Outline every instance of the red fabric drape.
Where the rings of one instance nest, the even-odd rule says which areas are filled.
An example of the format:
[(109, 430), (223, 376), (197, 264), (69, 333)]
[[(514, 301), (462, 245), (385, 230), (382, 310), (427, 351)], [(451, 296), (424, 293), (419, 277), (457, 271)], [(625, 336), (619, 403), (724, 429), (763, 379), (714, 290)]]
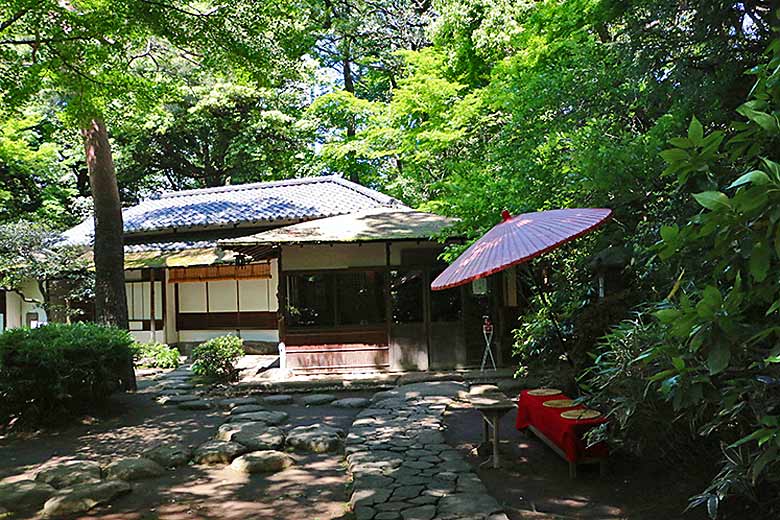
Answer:
[(606, 457), (608, 453), (608, 446), (602, 442), (590, 447), (583, 441), (584, 434), (590, 429), (608, 421), (602, 417), (593, 419), (577, 420), (565, 419), (560, 416), (561, 412), (569, 410), (584, 409), (582, 405), (573, 406), (568, 408), (553, 408), (542, 406), (546, 400), (570, 399), (563, 394), (548, 396), (537, 396), (529, 395), (527, 389), (518, 396), (518, 411), (516, 423), (517, 430), (523, 430), (532, 425), (565, 452), (568, 462), (575, 462), (587, 457)]

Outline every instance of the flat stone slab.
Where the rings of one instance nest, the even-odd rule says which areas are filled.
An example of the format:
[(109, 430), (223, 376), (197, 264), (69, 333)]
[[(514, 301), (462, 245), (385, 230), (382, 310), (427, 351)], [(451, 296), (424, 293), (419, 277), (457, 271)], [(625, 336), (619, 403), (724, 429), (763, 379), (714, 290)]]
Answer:
[(171, 444), (169, 445), (161, 445), (151, 449), (143, 453), (144, 457), (153, 461), (166, 468), (172, 468), (186, 465), (190, 460), (192, 456), (192, 451), (189, 447), (182, 445)]
[(257, 399), (250, 397), (236, 397), (234, 398), (228, 398), (218, 401), (218, 405), (222, 408), (233, 409), (238, 406), (245, 405), (259, 405)]
[(469, 395), (497, 394), (501, 391), (498, 386), (491, 384), (478, 384), (472, 385), (469, 389)]
[(184, 402), (201, 400), (200, 399), (199, 395), (191, 394), (164, 395), (156, 398), (157, 402), (163, 405), (177, 405)]
[(230, 411), (230, 415), (238, 415), (246, 413), (251, 413), (261, 411), (266, 411), (266, 408), (264, 406), (257, 404), (244, 404), (233, 407)]
[(99, 481), (101, 478), (101, 470), (100, 466), (97, 462), (85, 460), (74, 460), (72, 461), (66, 461), (41, 470), (35, 476), (36, 480), (50, 485), (58, 489), (72, 486), (78, 484)]
[(337, 396), (330, 394), (310, 394), (303, 396), (300, 400), (301, 404), (308, 406), (313, 406), (329, 404), (337, 399)]
[(262, 399), (263, 402), (270, 405), (287, 405), (293, 403), (293, 397), (289, 395), (283, 394), (279, 394), (277, 395), (273, 395), (267, 396)]
[(249, 451), (248, 448), (238, 443), (226, 441), (215, 440), (206, 442), (200, 446), (194, 451), (193, 458), (194, 462), (198, 464), (230, 464), (236, 457)]
[(274, 425), (277, 425), (284, 422), (288, 419), (288, 415), (286, 412), (278, 411), (258, 411), (256, 412), (245, 413), (231, 416), (229, 420), (231, 422), (263, 422)]
[(45, 502), (41, 515), (46, 518), (50, 518), (86, 512), (99, 505), (107, 504), (119, 496), (131, 492), (131, 487), (129, 483), (119, 480), (108, 480), (103, 482), (82, 484), (61, 490), (57, 494)]
[(465, 383), (454, 381), (431, 381), (404, 385), (397, 387), (396, 390), (407, 399), (418, 397), (430, 397), (434, 396), (455, 398), (465, 396), (468, 392), (468, 387)]
[(265, 450), (251, 452), (234, 459), (230, 466), (232, 470), (244, 473), (273, 473), (281, 471), (292, 465), (294, 462), (291, 456), (283, 452), (272, 450)]
[(235, 442), (254, 450), (274, 450), (283, 448), (285, 438), (284, 433), (278, 428), (263, 422), (240, 422), (223, 424), (218, 430), (216, 437), (217, 440)]
[(48, 499), (58, 492), (54, 487), (44, 482), (36, 480), (21, 480), (12, 483), (0, 484), (0, 508), (10, 511), (38, 511)]
[(105, 469), (106, 478), (128, 481), (134, 481), (157, 477), (164, 474), (165, 470), (161, 465), (154, 461), (146, 458), (138, 457), (132, 457), (117, 460), (108, 465)]
[(177, 404), (177, 408), (185, 410), (202, 411), (211, 409), (211, 404), (207, 401), (200, 399), (191, 401), (187, 401)]
[(326, 425), (318, 424), (307, 426), (300, 426), (293, 429), (287, 434), (287, 445), (295, 449), (317, 453), (322, 453), (339, 450), (342, 445), (342, 441), (343, 431)]
[(438, 504), (438, 513), (442, 516), (464, 516), (480, 514), (484, 515), (488, 515), (502, 511), (500, 506), (494, 498), (484, 493), (457, 493), (442, 497)]
[(370, 403), (369, 399), (365, 398), (357, 397), (351, 398), (345, 398), (336, 400), (331, 403), (332, 406), (339, 408), (346, 408), (353, 409), (364, 408)]
[(345, 452), (349, 470), (353, 481), (350, 503), (357, 519), (372, 520), (506, 520), (495, 498), (490, 496), (478, 476), (457, 450), (447, 444), (442, 433), (444, 412), (455, 396), (465, 396), (468, 388), (464, 383), (448, 381), (434, 381), (404, 385), (391, 391), (377, 393), (354, 420), (346, 440)]

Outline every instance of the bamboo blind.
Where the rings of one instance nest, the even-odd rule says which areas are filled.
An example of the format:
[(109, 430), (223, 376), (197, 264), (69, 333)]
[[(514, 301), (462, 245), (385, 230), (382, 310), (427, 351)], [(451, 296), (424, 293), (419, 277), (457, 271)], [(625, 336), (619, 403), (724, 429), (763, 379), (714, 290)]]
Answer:
[(198, 282), (224, 280), (253, 279), (271, 279), (271, 274), (270, 263), (260, 263), (258, 264), (250, 264), (243, 266), (227, 265), (198, 267), (176, 268), (170, 268), (169, 273), (169, 283)]

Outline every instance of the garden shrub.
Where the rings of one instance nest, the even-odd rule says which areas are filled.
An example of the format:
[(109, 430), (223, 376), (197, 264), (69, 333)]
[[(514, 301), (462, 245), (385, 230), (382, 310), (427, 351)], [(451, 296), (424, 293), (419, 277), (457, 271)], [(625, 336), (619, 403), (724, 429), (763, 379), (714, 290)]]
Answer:
[(180, 363), (180, 354), (177, 348), (156, 342), (150, 343), (135, 343), (133, 347), (135, 361), (137, 365), (145, 367), (160, 368), (177, 368)]
[(128, 332), (115, 328), (86, 323), (72, 324), (50, 324), (35, 329), (23, 328), (9, 330), (0, 335), (0, 424), (7, 424), (12, 418), (33, 422), (56, 420), (72, 415), (105, 401), (106, 397), (123, 386), (123, 379), (132, 360), (132, 349), (133, 341)]
[(194, 373), (213, 379), (226, 380), (236, 380), (238, 373), (234, 365), (244, 354), (243, 339), (236, 336), (227, 335), (211, 339), (195, 348), (192, 355), (193, 363), (192, 369)]

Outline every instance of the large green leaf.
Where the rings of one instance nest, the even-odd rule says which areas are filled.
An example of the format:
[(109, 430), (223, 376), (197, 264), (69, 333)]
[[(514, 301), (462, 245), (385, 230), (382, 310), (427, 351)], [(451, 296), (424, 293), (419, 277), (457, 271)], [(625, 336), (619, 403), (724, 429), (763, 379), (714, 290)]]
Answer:
[(723, 372), (728, 367), (731, 357), (731, 352), (729, 346), (724, 343), (715, 343), (710, 348), (706, 363), (711, 375), (714, 375)]
[(751, 275), (756, 282), (763, 282), (766, 278), (768, 274), (770, 266), (770, 248), (766, 243), (762, 242), (755, 245), (751, 254), (749, 265)]
[(695, 146), (701, 146), (703, 139), (703, 126), (694, 115), (692, 119), (688, 129), (688, 138), (691, 143)]
[(721, 192), (717, 191), (708, 191), (699, 193), (693, 195), (694, 199), (702, 206), (711, 210), (715, 210), (725, 208), (730, 208), (731, 206), (729, 198)]
[(752, 183), (756, 185), (762, 185), (770, 183), (771, 181), (768, 175), (764, 172), (760, 170), (754, 170), (739, 177), (739, 178), (729, 185), (729, 188), (734, 188), (748, 183)]

